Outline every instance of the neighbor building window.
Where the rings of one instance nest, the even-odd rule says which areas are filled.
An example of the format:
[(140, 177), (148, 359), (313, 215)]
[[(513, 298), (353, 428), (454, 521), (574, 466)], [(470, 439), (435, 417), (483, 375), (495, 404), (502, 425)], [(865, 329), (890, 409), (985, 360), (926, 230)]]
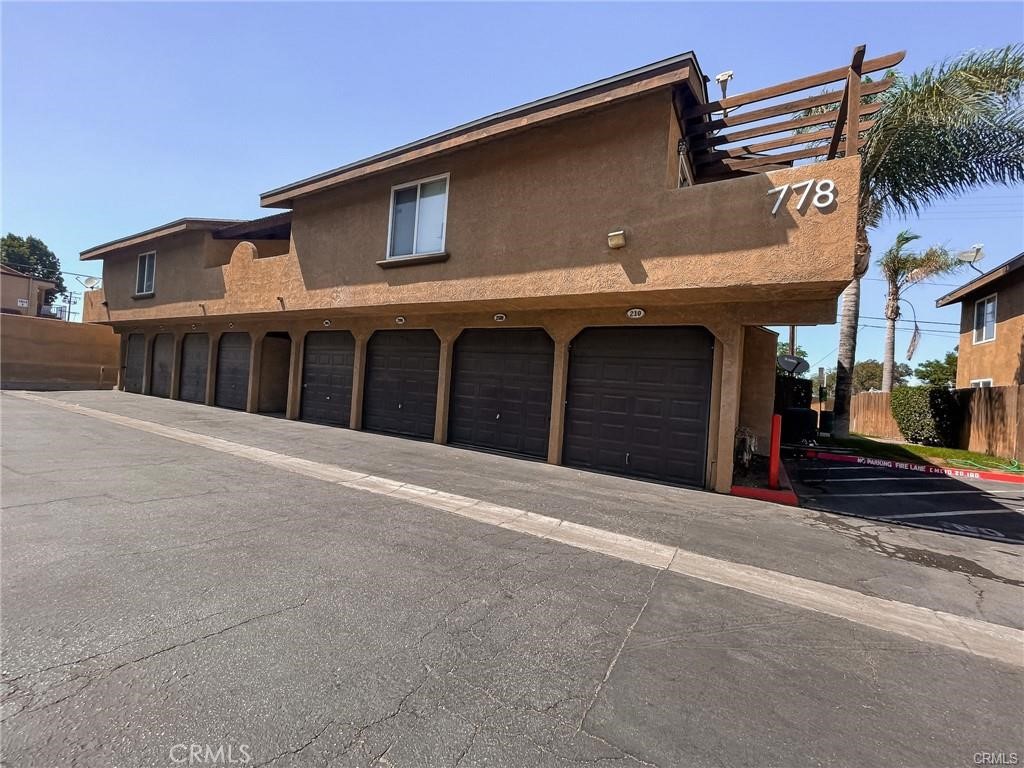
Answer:
[(445, 234), (449, 176), (445, 175), (422, 180), (410, 184), (393, 187), (391, 197), (391, 216), (387, 258), (397, 258), (420, 255), (442, 253), (445, 249)]
[(136, 295), (150, 294), (154, 292), (155, 266), (155, 251), (138, 255), (138, 260), (136, 290)]
[(979, 300), (975, 303), (974, 326), (973, 342), (977, 344), (993, 340), (996, 334), (996, 318), (997, 300), (995, 294)]
[(992, 388), (992, 379), (988, 378), (989, 379), (978, 379), (969, 381), (972, 388)]

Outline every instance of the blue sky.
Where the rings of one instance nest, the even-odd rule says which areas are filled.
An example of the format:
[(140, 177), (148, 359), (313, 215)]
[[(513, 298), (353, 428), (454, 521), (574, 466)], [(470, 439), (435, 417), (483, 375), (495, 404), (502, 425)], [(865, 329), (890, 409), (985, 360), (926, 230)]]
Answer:
[[(97, 275), (99, 265), (77, 262), (80, 249), (184, 216), (243, 218), (267, 214), (258, 205), (258, 193), (480, 116), (691, 49), (708, 75), (734, 70), (733, 94), (844, 64), (855, 44), (866, 42), (869, 56), (906, 48), (903, 70), (914, 70), (966, 49), (1020, 42), (1024, 33), (1024, 5), (1019, 3), (839, 4), (758, 3), (560, 4), (129, 3), (117, 4), (4, 3), (2, 7), (2, 229), (45, 239), (69, 271)], [(929, 209), (918, 219), (886, 222), (871, 238), (879, 255), (902, 228), (922, 234), (922, 245), (941, 243), (957, 249), (984, 242), (986, 269), (1024, 250), (1024, 191), (989, 189)], [(930, 321), (915, 361), (940, 356), (955, 345), (956, 310), (935, 310), (934, 299), (970, 277), (968, 272), (908, 291), (920, 320)], [(884, 286), (873, 269), (864, 285), (858, 358), (881, 357), (883, 296)], [(834, 366), (837, 325), (799, 330), (799, 340), (814, 365)], [(910, 341), (908, 329), (897, 334), (898, 353)]]

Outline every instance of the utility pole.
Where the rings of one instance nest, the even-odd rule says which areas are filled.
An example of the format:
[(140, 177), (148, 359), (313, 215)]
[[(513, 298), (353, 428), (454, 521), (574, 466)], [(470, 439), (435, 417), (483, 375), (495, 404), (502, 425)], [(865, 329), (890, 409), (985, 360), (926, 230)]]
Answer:
[(791, 325), (789, 328), (789, 354), (796, 357), (797, 343), (797, 334), (795, 325)]

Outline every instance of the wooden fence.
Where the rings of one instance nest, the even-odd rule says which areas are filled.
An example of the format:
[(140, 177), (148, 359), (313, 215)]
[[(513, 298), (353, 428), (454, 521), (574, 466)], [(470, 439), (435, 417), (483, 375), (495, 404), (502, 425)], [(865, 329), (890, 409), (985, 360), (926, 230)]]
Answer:
[[(1024, 386), (963, 389), (956, 392), (962, 416), (959, 447), (992, 455), (1024, 460)], [(851, 404), (851, 432), (884, 439), (903, 440), (902, 435), (891, 413), (891, 397), (890, 393), (872, 392), (854, 395)], [(824, 410), (832, 411), (833, 401), (824, 402)], [(822, 410), (817, 402), (811, 408)]]

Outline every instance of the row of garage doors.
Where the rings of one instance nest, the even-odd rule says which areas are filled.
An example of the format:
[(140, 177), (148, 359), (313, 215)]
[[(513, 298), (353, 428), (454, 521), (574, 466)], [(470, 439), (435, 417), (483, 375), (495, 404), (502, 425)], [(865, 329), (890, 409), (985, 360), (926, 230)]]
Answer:
[[(704, 484), (714, 340), (703, 327), (587, 328), (571, 343), (565, 409), (563, 463), (569, 466), (688, 485)], [(554, 346), (549, 336), (540, 329), (469, 329), (455, 341), (452, 364), (448, 431), (449, 443), (543, 460), (548, 453)], [(440, 339), (431, 330), (376, 331), (367, 343), (363, 403), (363, 429), (428, 440), (434, 435), (440, 353)], [(349, 331), (312, 331), (305, 337), (300, 419), (347, 428), (350, 419), (355, 342)], [(245, 333), (225, 333), (219, 338), (214, 403), (223, 407), (245, 409), (249, 375), (250, 337)], [(179, 398), (195, 402), (204, 402), (209, 354), (207, 334), (188, 334), (183, 338)], [(173, 338), (163, 333), (154, 339), (150, 388), (153, 395), (170, 396)], [(128, 336), (125, 390), (142, 392), (144, 338), (139, 333)]]

